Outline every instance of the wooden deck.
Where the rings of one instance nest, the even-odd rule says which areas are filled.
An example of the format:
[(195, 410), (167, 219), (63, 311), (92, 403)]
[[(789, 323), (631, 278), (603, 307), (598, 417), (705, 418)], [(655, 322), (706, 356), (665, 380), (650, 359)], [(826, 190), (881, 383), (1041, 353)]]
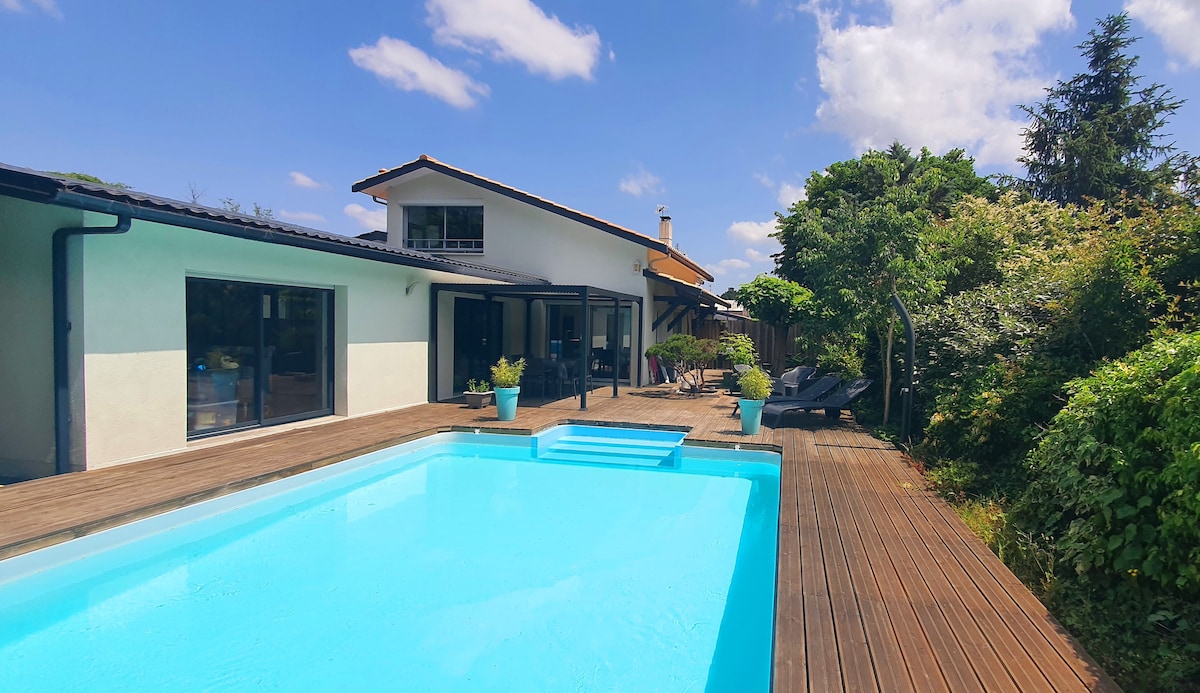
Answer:
[(681, 399), (661, 389), (647, 388), (612, 397), (601, 389), (589, 396), (589, 412), (579, 412), (577, 399), (520, 409), (515, 422), (496, 422), (495, 409), (471, 410), (457, 404), (433, 404), (352, 420), (342, 420), (221, 444), (121, 466), (0, 487), (0, 559), (201, 500), (336, 462), (408, 439), (457, 427), (502, 428), (530, 432), (567, 420), (687, 426), (689, 442), (771, 445), (783, 452), (776, 614), (774, 691), (1053, 691), (1116, 690), (1116, 686), (1007, 569), (923, 483), (901, 454), (857, 429), (849, 420), (834, 421), (817, 414), (799, 414), (796, 428), (764, 429), (758, 436), (742, 436), (728, 396)]

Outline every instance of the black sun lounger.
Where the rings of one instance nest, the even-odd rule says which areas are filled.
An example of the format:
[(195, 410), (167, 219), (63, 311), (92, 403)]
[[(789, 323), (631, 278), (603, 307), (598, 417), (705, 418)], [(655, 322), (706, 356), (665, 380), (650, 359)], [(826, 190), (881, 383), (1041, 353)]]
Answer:
[[(767, 404), (792, 401), (807, 402), (819, 399), (835, 388), (841, 381), (838, 376), (828, 375), (815, 380), (807, 381), (801, 381), (800, 385), (802, 389), (794, 395), (790, 396), (776, 395), (771, 396), (766, 400)], [(736, 403), (731, 416), (738, 416), (740, 405), (740, 401)]]
[(803, 401), (789, 399), (783, 400), (770, 401), (763, 407), (762, 423), (773, 428), (778, 428), (783, 416), (788, 412), (818, 409), (825, 409), (826, 415), (831, 417), (839, 415), (841, 410), (860, 396), (873, 381), (867, 379), (857, 379), (849, 383), (844, 387), (823, 400)]

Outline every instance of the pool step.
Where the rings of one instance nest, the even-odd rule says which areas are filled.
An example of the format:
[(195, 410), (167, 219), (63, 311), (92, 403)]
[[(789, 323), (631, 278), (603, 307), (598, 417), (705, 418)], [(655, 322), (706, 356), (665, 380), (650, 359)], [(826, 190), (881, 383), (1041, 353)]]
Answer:
[(540, 459), (565, 462), (604, 464), (622, 464), (642, 466), (674, 466), (675, 454), (678, 444), (671, 441), (637, 440), (624, 440), (608, 437), (597, 437), (582, 435), (568, 435), (560, 438), (538, 455)]
[(564, 444), (592, 447), (598, 449), (616, 449), (633, 448), (671, 450), (678, 446), (679, 442), (674, 440), (625, 439), (610, 437), (583, 435), (566, 435), (557, 439), (552, 447)]
[(685, 432), (648, 429), (625, 430), (591, 426), (570, 425), (555, 428), (534, 437), (534, 455), (541, 460), (581, 464), (678, 467)]
[(573, 451), (554, 448), (540, 455), (539, 460), (572, 463), (615, 465), (627, 465), (649, 467), (675, 467), (674, 453), (671, 450), (657, 456), (631, 454), (627, 451), (602, 453)]

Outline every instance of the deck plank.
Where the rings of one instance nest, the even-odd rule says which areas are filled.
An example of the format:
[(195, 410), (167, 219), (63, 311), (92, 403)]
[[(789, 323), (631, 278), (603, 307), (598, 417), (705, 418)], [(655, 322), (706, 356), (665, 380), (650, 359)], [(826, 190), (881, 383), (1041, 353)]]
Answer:
[(515, 422), (497, 422), (494, 409), (472, 410), (458, 404), (433, 404), (353, 419), (334, 419), (194, 444), (186, 450), (124, 465), (0, 487), (0, 554), (2, 558), (339, 461), (454, 426), (529, 433), (558, 423), (585, 422), (684, 427), (688, 444), (769, 446), (782, 451), (773, 675), (775, 691), (905, 690), (1117, 690), (1111, 680), (942, 500), (931, 494), (900, 453), (850, 423), (810, 413), (788, 419), (799, 428), (763, 429), (756, 435), (743, 437), (729, 396), (685, 398), (656, 387), (622, 391), (618, 399), (602, 388), (589, 394), (589, 410), (580, 412), (578, 398), (520, 408)]

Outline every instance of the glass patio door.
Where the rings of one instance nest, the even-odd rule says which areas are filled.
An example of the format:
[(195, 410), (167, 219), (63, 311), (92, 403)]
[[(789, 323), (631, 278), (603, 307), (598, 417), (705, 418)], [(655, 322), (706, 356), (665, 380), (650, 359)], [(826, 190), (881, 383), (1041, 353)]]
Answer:
[[(592, 306), (592, 332), (590, 341), (591, 349), (591, 374), (593, 379), (611, 380), (613, 376), (614, 351), (618, 352), (619, 359), (617, 379), (628, 381), (630, 376), (632, 332), (632, 308), (628, 306), (621, 306), (619, 317), (612, 305)], [(618, 339), (618, 325), (620, 330)]]
[(332, 291), (188, 277), (186, 287), (187, 335), (187, 436), (197, 437), (255, 426), (275, 424), (332, 413)]

